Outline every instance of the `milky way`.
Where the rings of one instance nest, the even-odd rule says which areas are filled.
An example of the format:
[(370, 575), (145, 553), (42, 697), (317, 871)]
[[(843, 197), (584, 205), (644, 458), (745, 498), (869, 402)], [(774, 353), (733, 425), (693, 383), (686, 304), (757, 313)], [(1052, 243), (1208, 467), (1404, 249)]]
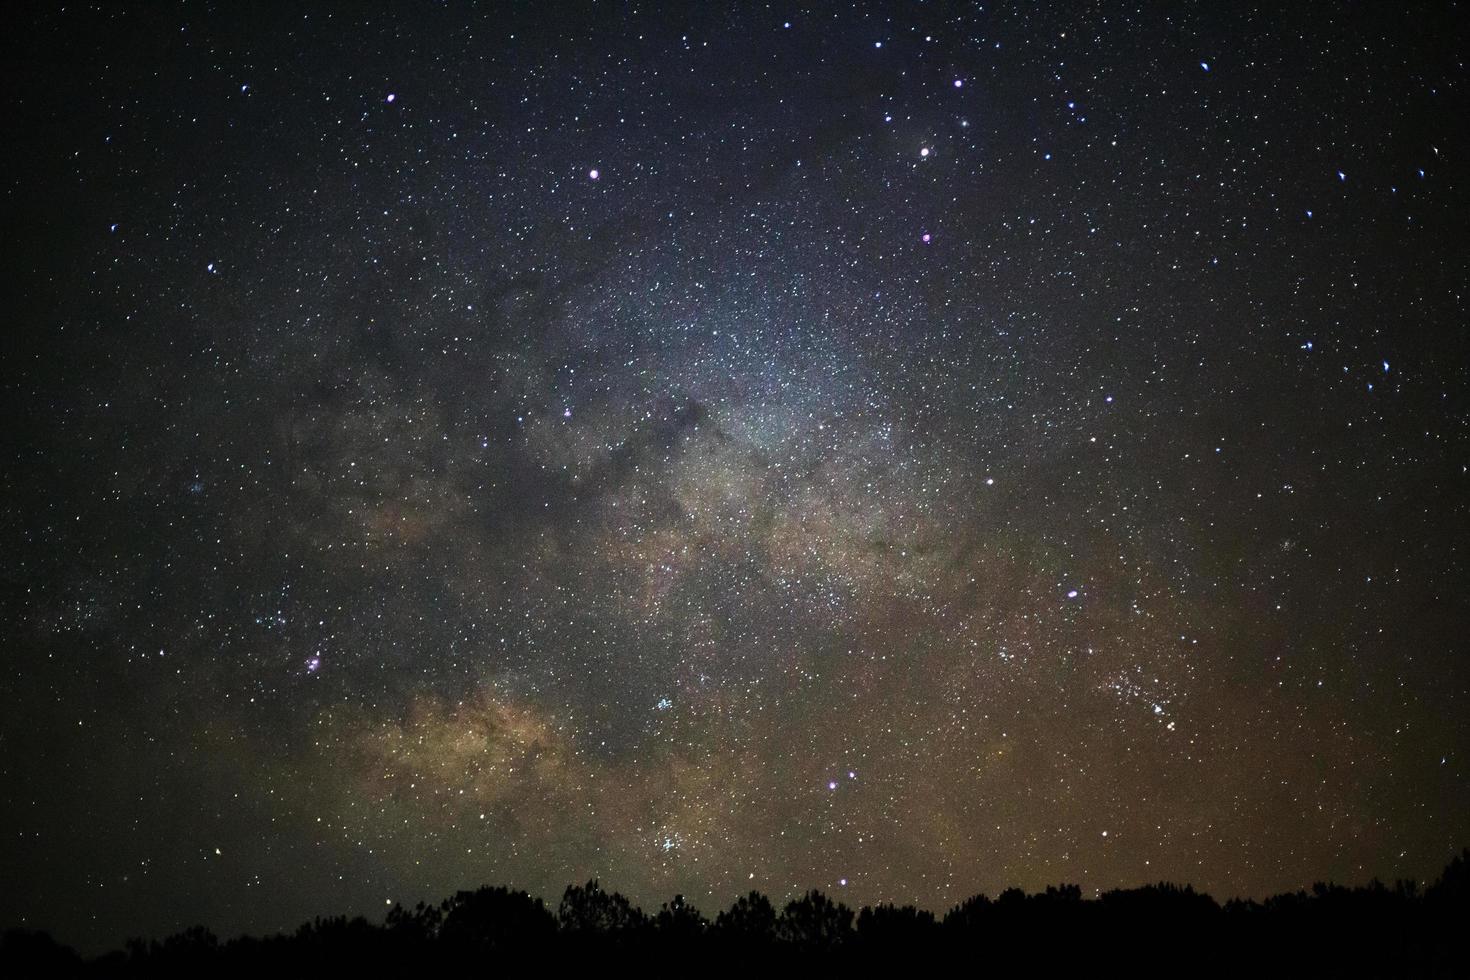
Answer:
[(3, 193), (9, 290), (0, 501), (2, 923), (44, 926), (89, 949), (202, 921), (222, 933), (284, 929), (318, 913), (369, 913), (491, 882), (549, 897), (594, 876), (649, 906), (681, 893), (711, 912), (753, 887), (779, 898), (817, 886), (851, 905), (896, 900), (940, 910), (973, 893), (1074, 881), (1088, 891), (1169, 878), (1227, 897), (1295, 889), (1318, 879), (1431, 878), (1470, 838), (1467, 447), (1465, 29), (1455, 8), (1258, 11), (1243, 5), (1016, 9), (930, 4), (832, 8), (614, 5), (250, 11), (198, 4), (30, 12), (14, 27)]

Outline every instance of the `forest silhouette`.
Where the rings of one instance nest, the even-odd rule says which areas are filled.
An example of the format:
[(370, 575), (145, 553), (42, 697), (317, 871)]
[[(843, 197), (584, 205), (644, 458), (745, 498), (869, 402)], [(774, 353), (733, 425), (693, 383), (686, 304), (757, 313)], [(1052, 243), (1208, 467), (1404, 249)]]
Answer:
[(1113, 969), (1201, 975), (1465, 976), (1470, 902), (1469, 848), (1449, 863), (1438, 881), (1423, 890), (1411, 881), (1350, 887), (1326, 884), (1261, 900), (1218, 901), (1191, 888), (1166, 883), (1104, 892), (1085, 900), (1078, 885), (1065, 885), (1029, 895), (1012, 887), (993, 899), (979, 894), (938, 915), (912, 906), (877, 905), (856, 911), (815, 889), (779, 908), (755, 890), (709, 918), (678, 895), (651, 915), (595, 880), (566, 889), (555, 909), (524, 892), (493, 886), (459, 893), (435, 905), (394, 906), (380, 925), (361, 917), (316, 918), (290, 934), (221, 940), (201, 925), (161, 940), (130, 940), (123, 949), (85, 960), (44, 933), (13, 928), (0, 937), (0, 976), (27, 976), (257, 973), (270, 970), (403, 971), (435, 967), (478, 973), (532, 963), (620, 962), (716, 971), (742, 964), (828, 961), (853, 965), (956, 962), (975, 972)]

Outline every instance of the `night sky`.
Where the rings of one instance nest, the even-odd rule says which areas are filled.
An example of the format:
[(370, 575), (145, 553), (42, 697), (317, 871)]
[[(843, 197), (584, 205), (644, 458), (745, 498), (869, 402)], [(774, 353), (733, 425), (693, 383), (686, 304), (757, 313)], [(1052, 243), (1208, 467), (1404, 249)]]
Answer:
[(548, 897), (594, 876), (648, 907), (680, 893), (711, 914), (754, 887), (779, 900), (816, 887), (851, 905), (909, 901), (938, 911), (973, 893), (1076, 881), (1085, 892), (1167, 879), (1225, 896), (1262, 896), (1324, 880), (1429, 879), (1470, 840), (1470, 389), (1466, 12), (1456, 4), (828, 5), (603, 3), (463, 6), (35, 5), (7, 20), (0, 379), (0, 924), (42, 927), (88, 951), (202, 922), (223, 935), (290, 928), (316, 914), (368, 914), (491, 882)]

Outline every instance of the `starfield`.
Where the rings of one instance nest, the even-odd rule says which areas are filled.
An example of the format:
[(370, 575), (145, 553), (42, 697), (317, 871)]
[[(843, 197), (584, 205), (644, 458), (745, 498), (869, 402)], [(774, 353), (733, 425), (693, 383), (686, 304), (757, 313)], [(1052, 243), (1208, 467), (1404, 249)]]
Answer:
[[(770, 955), (827, 950), (1010, 948), (1019, 967), (1125, 945), (1143, 962), (1185, 974), (1250, 961), (1301, 973), (1388, 963), (1378, 973), (1447, 971), (1455, 861), (1470, 841), (1470, 217), (1466, 7), (1460, 3), (547, 2), (16, 4), (6, 10), (0, 220), (0, 925), (7, 948), (87, 968), (168, 966), (173, 954), (287, 965), (326, 945), (357, 958), (453, 957), (507, 929), (546, 958), (610, 944), (721, 958), (733, 903), (759, 895)], [(580, 935), (563, 897), (590, 894), (624, 901), (630, 922)]]

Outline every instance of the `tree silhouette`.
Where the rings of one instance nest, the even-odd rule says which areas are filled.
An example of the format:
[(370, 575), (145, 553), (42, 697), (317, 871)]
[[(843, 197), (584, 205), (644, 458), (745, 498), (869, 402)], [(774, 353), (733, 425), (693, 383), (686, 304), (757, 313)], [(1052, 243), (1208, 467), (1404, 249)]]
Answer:
[(568, 886), (559, 905), (558, 918), (562, 932), (581, 938), (608, 937), (617, 940), (627, 939), (647, 924), (646, 916), (619, 893), (607, 893), (600, 886), (596, 878), (583, 886)]
[(948, 932), (955, 935), (976, 933), (989, 916), (994, 904), (985, 894), (978, 894), (965, 900), (950, 910), (942, 921), (942, 927)]
[(681, 940), (686, 940), (704, 935), (710, 924), (697, 909), (687, 903), (682, 895), (676, 895), (672, 901), (663, 905), (654, 920), (654, 927), (662, 935)]
[(701, 970), (736, 955), (774, 965), (794, 957), (822, 957), (834, 963), (898, 964), (898, 958), (941, 951), (998, 973), (1042, 968), (1049, 972), (1094, 972), (1102, 965), (1137, 970), (1140, 950), (1152, 965), (1213, 975), (1466, 976), (1467, 952), (1462, 936), (1470, 904), (1470, 850), (1456, 856), (1428, 889), (1406, 881), (1348, 887), (1328, 882), (1258, 901), (1236, 899), (1222, 905), (1192, 888), (1164, 882), (1084, 898), (1078, 885), (1060, 885), (1032, 894), (1008, 888), (994, 901), (980, 894), (955, 905), (942, 920), (914, 906), (877, 905), (855, 912), (815, 889), (788, 903), (778, 914), (768, 897), (752, 890), (710, 921), (679, 895), (649, 918), (620, 894), (605, 892), (597, 880), (567, 888), (554, 916), (539, 898), (500, 887), (460, 892), (437, 905), (394, 906), (381, 924), (343, 916), (312, 919), (289, 934), (221, 940), (200, 925), (160, 940), (130, 940), (124, 949), (85, 962), (41, 932), (13, 929), (0, 935), (0, 976), (123, 975), (164, 972), (190, 975), (455, 970), (469, 974), (535, 956), (546, 962), (635, 964), (655, 954)]
[(891, 904), (863, 908), (858, 914), (856, 922), (856, 937), (865, 948), (887, 950), (905, 947), (917, 948), (931, 941), (939, 928), (933, 913), (911, 906), (896, 907)]
[(398, 942), (407, 945), (422, 945), (438, 938), (445, 911), (453, 900), (447, 900), (439, 906), (430, 906), (420, 901), (411, 911), (397, 903), (390, 909), (385, 920), (385, 928), (394, 935)]
[(1444, 870), (1439, 880), (1426, 891), (1425, 896), (1429, 901), (1444, 907), (1464, 908), (1470, 905), (1470, 847), (1453, 858)]
[(15, 976), (57, 976), (73, 974), (81, 964), (80, 958), (70, 949), (58, 943), (47, 933), (25, 929), (9, 929), (0, 935), (0, 973)]
[(776, 937), (777, 913), (769, 899), (758, 891), (751, 891), (748, 895), (740, 897), (729, 909), (718, 914), (713, 926), (713, 932), (724, 944), (752, 949), (765, 948), (774, 942)]
[(787, 904), (777, 924), (777, 934), (781, 940), (808, 950), (827, 950), (839, 946), (851, 936), (853, 912), (844, 905), (837, 903), (818, 890), (811, 890), (806, 895)]
[(438, 935), (445, 947), (459, 953), (485, 953), (545, 947), (550, 944), (557, 930), (557, 921), (539, 898), (533, 898), (524, 891), (485, 887), (472, 892), (462, 891), (443, 903), (443, 920)]

